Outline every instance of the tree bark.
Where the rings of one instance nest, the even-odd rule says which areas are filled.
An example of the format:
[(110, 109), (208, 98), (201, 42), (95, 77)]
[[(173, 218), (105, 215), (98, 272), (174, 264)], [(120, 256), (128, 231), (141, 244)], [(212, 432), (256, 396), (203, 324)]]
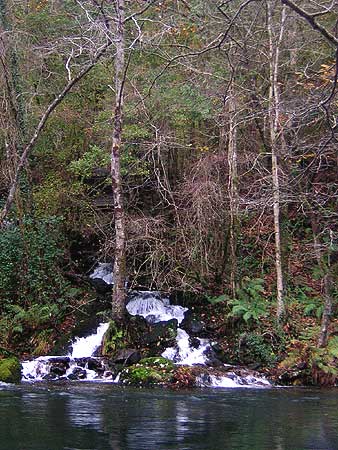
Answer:
[(112, 299), (112, 315), (115, 320), (119, 321), (123, 321), (125, 313), (125, 305), (126, 293), (125, 289), (126, 275), (126, 241), (122, 183), (120, 158), (122, 139), (123, 113), (124, 88), (125, 76), (125, 51), (124, 44), (125, 4), (124, 0), (116, 0), (117, 19), (115, 41), (116, 48), (115, 63), (115, 102), (114, 123), (111, 154), (111, 171), (112, 187), (114, 199), (115, 241), (115, 253), (113, 271), (113, 279), (114, 281)]
[(318, 344), (317, 342), (318, 347), (326, 347), (327, 345), (329, 334), (329, 327), (331, 319), (333, 303), (332, 293), (333, 279), (330, 269), (325, 275), (323, 279), (323, 284), (324, 308), (322, 316), (320, 334), (319, 333)]
[(230, 218), (229, 235), (230, 257), (230, 281), (232, 296), (235, 297), (237, 284), (237, 257), (238, 223), (238, 172), (237, 149), (237, 135), (236, 98), (234, 90), (234, 81), (232, 80), (230, 85), (228, 105), (229, 109), (229, 123), (228, 148), (229, 186), (229, 212)]
[(275, 43), (275, 36), (273, 30), (272, 7), (271, 2), (267, 1), (268, 13), (269, 54), (270, 64), (270, 77), (269, 100), (269, 120), (271, 148), (272, 172), (273, 207), (275, 245), (276, 288), (277, 292), (277, 319), (279, 323), (285, 314), (284, 293), (284, 284), (282, 264), (281, 236), (280, 215), (280, 182), (278, 158), (278, 144), (282, 130), (280, 130), (280, 105), (278, 79), (280, 45), (283, 37), (285, 21), (285, 7), (283, 7), (281, 25), (278, 39)]

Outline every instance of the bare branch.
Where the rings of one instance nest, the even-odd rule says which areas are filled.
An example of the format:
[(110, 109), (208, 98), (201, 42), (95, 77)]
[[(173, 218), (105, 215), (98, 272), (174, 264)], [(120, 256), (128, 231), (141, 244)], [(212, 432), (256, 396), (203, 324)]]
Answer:
[(43, 114), (37, 126), (31, 139), (24, 149), (17, 166), (15, 170), (15, 174), (13, 180), (6, 202), (0, 214), (0, 227), (6, 217), (12, 205), (18, 185), (20, 173), (24, 167), (32, 149), (33, 149), (36, 142), (44, 128), (48, 119), (57, 106), (61, 103), (71, 89), (91, 70), (105, 53), (112, 43), (110, 40), (94, 57), (90, 63), (86, 66), (71, 80), (67, 84), (61, 92), (49, 105)]
[(281, 3), (287, 6), (308, 22), (311, 27), (315, 30), (322, 34), (328, 42), (337, 48), (338, 46), (338, 39), (334, 36), (325, 28), (317, 22), (315, 18), (317, 14), (311, 14), (307, 12), (303, 9), (298, 6), (291, 0), (281, 0)]

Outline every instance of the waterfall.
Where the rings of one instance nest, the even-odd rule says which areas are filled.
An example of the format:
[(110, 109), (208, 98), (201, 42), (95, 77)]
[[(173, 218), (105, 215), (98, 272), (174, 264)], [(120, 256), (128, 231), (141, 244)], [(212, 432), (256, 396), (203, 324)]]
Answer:
[(99, 279), (103, 280), (106, 284), (110, 285), (114, 284), (113, 283), (112, 264), (108, 263), (99, 263), (97, 268), (95, 269), (93, 273), (89, 275), (89, 278), (93, 279)]
[[(65, 356), (42, 356), (32, 360), (22, 362), (22, 371), (23, 381), (73, 380), (102, 381), (119, 382), (119, 374), (114, 372), (106, 359), (93, 356), (102, 343), (103, 336), (109, 327), (109, 323), (101, 323), (92, 334), (86, 337), (76, 337), (71, 344), (71, 351)], [(188, 308), (177, 305), (171, 305), (169, 299), (162, 296), (159, 292), (149, 291), (135, 292), (130, 293), (126, 308), (129, 314), (134, 316), (138, 315), (143, 317), (151, 324), (176, 319), (179, 326), (183, 321)], [(208, 339), (193, 338), (182, 328), (177, 328), (176, 345), (168, 348), (162, 353), (163, 357), (172, 360), (175, 364), (191, 366), (195, 365), (204, 366), (208, 363), (209, 357), (212, 352), (211, 343)], [(203, 387), (257, 387), (271, 385), (266, 379), (245, 373), (241, 376), (228, 371), (224, 374), (210, 374), (206, 371), (197, 378), (197, 385)], [(101, 279), (108, 285), (113, 284), (111, 264), (101, 263), (89, 277), (93, 279)]]
[(81, 380), (93, 381), (94, 380), (107, 380), (113, 381), (115, 377), (113, 375), (103, 358), (97, 358), (93, 357), (96, 351), (101, 345), (104, 334), (108, 330), (109, 323), (101, 323), (92, 334), (86, 337), (76, 337), (71, 346), (71, 351), (65, 356), (42, 356), (30, 361), (22, 361), (22, 373), (23, 381), (38, 381), (58, 379)]
[(81, 338), (77, 337), (74, 341), (72, 345), (72, 351), (68, 356), (72, 358), (78, 358), (89, 357), (95, 354), (95, 352), (100, 346), (102, 342), (103, 337), (109, 326), (109, 323), (101, 323), (97, 328), (94, 333), (86, 337)]
[(148, 322), (153, 323), (175, 319), (177, 320), (179, 325), (183, 320), (184, 314), (188, 309), (181, 306), (171, 305), (168, 298), (162, 298), (159, 292), (146, 291), (142, 291), (131, 294), (136, 298), (132, 298), (128, 303), (126, 308), (129, 314), (134, 316), (137, 315), (144, 317)]

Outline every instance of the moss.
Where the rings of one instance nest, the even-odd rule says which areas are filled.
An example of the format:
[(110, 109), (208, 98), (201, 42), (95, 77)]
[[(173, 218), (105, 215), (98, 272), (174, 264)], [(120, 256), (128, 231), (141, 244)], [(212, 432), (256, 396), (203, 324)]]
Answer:
[(140, 366), (142, 364), (143, 366), (157, 368), (169, 370), (173, 370), (175, 366), (174, 366), (173, 362), (163, 357), (147, 357), (149, 358), (144, 358), (139, 362)]
[(102, 350), (101, 352), (103, 356), (111, 356), (121, 349), (126, 347), (126, 334), (124, 330), (118, 327), (114, 321), (111, 321), (103, 339)]
[(20, 382), (21, 378), (21, 366), (19, 360), (15, 357), (11, 357), (9, 358), (5, 358), (1, 360), (0, 361), (0, 381), (8, 383), (15, 383)]
[(151, 357), (142, 359), (139, 363), (128, 368), (124, 370), (121, 374), (121, 378), (123, 382), (127, 384), (140, 385), (163, 384), (168, 383), (172, 380), (173, 372), (175, 367), (173, 363), (165, 358), (161, 357)]

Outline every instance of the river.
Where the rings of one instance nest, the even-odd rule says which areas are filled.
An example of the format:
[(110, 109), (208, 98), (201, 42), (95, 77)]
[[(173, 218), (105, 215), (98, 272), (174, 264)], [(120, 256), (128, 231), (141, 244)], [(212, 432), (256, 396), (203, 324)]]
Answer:
[(0, 385), (0, 450), (7, 450), (152, 450), (187, 449), (212, 450), (230, 449), (235, 450), (338, 450), (338, 390), (292, 389), (198, 389), (182, 391), (174, 391), (166, 389), (141, 389), (117, 386), (101, 383), (76, 383), (32, 384), (24, 383), (18, 386)]

